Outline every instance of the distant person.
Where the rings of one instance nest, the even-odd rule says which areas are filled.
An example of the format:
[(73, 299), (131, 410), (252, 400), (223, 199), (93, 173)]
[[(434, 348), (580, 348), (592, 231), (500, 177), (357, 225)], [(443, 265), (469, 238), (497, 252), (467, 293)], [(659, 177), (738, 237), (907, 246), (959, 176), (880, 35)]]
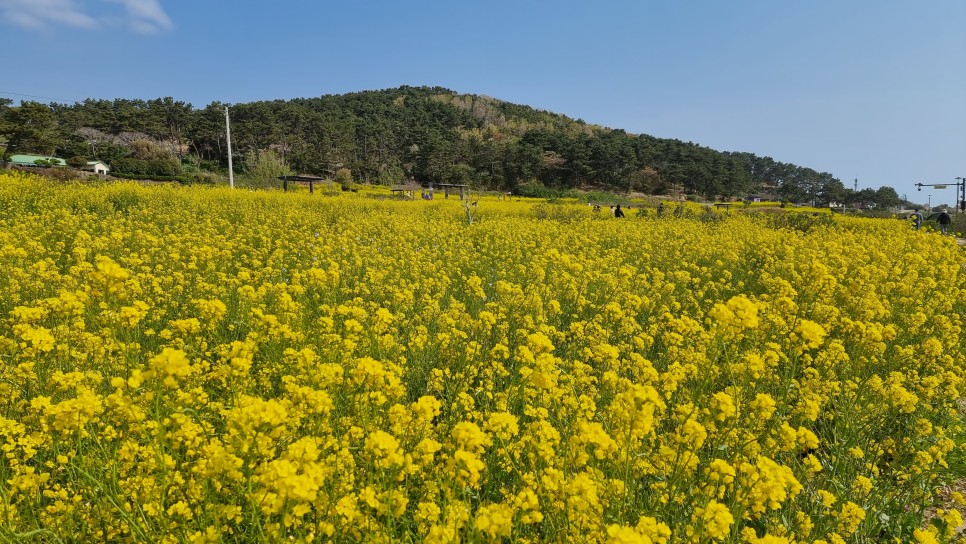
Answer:
[(938, 217), (938, 222), (940, 226), (941, 234), (946, 235), (951, 222), (951, 218), (947, 211), (943, 210)]
[(915, 230), (920, 230), (923, 220), (923, 215), (918, 207), (915, 211), (913, 218), (915, 226)]
[(664, 201), (660, 202), (657, 208), (657, 215), (658, 217), (662, 217), (665, 212)]
[(614, 214), (615, 218), (623, 218), (626, 216), (625, 215), (619, 204), (618, 204), (614, 210)]

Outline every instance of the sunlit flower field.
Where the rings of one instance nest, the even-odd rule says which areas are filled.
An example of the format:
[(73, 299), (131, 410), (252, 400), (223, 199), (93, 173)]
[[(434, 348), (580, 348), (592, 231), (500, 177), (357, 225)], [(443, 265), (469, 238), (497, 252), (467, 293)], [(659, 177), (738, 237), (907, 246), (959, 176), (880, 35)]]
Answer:
[(922, 510), (937, 503), (937, 489), (956, 475), (949, 463), (963, 457), (960, 399), (964, 396), (966, 257), (953, 241), (894, 220), (806, 219), (788, 226), (736, 211), (707, 217), (597, 216), (586, 206), (481, 199), (471, 225), (457, 199), (390, 201), (353, 194), (334, 196), (124, 184), (55, 184), (26, 176), (0, 173), (0, 538), (28, 542), (421, 542), (806, 543), (948, 541), (962, 519), (948, 507), (927, 523)]

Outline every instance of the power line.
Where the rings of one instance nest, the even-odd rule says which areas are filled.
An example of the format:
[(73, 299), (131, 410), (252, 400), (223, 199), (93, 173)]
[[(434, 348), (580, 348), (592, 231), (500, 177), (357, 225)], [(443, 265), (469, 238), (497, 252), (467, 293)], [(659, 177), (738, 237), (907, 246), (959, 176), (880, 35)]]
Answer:
[(0, 94), (7, 95), (11, 95), (23, 97), (33, 98), (37, 98), (54, 101), (67, 103), (72, 101), (67, 99), (57, 98), (42, 96), (19, 93), (4, 91), (0, 90)]

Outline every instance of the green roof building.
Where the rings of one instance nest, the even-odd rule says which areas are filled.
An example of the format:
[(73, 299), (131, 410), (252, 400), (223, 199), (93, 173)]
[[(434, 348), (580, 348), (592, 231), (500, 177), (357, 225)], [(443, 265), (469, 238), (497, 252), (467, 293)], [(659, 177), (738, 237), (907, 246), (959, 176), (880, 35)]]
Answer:
[(46, 164), (38, 164), (38, 160), (44, 162), (49, 161), (49, 164), (53, 166), (68, 166), (65, 160), (61, 158), (38, 155), (33, 155), (18, 154), (10, 156), (9, 163), (14, 166), (25, 166), (29, 167), (46, 166)]

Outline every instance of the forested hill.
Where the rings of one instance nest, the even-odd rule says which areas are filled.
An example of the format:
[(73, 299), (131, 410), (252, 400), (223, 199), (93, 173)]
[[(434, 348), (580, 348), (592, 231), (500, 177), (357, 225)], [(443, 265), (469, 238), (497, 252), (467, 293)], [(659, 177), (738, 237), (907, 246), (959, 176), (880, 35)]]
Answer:
[[(439, 87), (404, 87), (393, 89), (305, 98), (235, 104), (230, 107), (232, 144), (236, 170), (255, 170), (259, 161), (270, 161), (301, 173), (352, 175), (353, 180), (390, 184), (412, 179), (421, 182), (463, 182), (486, 188), (510, 190), (543, 186), (556, 189), (589, 188), (656, 193), (680, 192), (710, 196), (740, 196), (758, 192), (775, 193), (792, 201), (841, 201), (852, 196), (833, 175), (744, 152), (721, 152), (689, 142), (638, 135), (592, 125), (560, 115), (483, 96), (461, 94)], [(170, 98), (151, 100), (88, 100), (70, 105), (26, 102), (17, 107), (0, 103), (0, 133), (6, 134), (6, 154), (30, 152), (105, 161), (118, 173), (154, 175), (224, 169), (227, 165), (224, 105), (215, 101), (202, 109)]]

